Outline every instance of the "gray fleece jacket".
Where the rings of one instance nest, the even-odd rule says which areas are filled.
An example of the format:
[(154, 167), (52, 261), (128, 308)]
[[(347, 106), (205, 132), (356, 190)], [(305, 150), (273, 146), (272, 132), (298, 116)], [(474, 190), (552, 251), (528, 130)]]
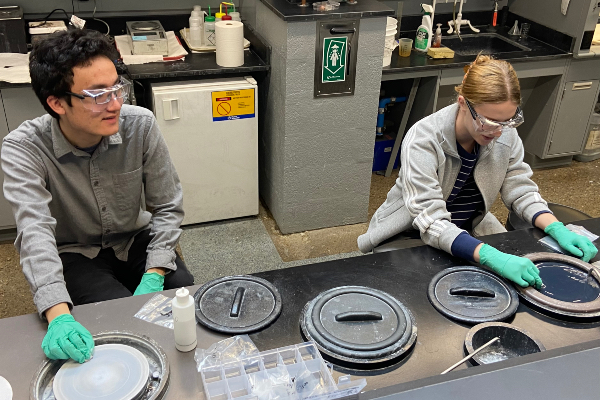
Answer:
[[(423, 241), (427, 244), (450, 253), (452, 244), (457, 236), (464, 231), (451, 222), (451, 213), (446, 210), (446, 200), (450, 195), (461, 167), (461, 160), (456, 149), (455, 123), (459, 105), (455, 103), (417, 122), (407, 133), (402, 144), (399, 176), (384, 202), (375, 213), (365, 234), (358, 237), (358, 247), (363, 252), (368, 252), (386, 239), (411, 228), (418, 229)], [(499, 192), (508, 210), (514, 210), (518, 216), (527, 221), (531, 221), (536, 213), (548, 210), (547, 204), (540, 195), (537, 186), (530, 178), (532, 174), (531, 168), (523, 161), (524, 149), (516, 129), (504, 130), (500, 137), (486, 146), (481, 147), (476, 165), (473, 172), (475, 181), (483, 196), (485, 211), (473, 221), (474, 228), (486, 217)]]

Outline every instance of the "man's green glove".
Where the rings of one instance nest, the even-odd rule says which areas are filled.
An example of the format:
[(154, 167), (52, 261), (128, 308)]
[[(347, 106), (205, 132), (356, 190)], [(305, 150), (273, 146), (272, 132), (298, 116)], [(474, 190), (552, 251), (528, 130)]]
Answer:
[(532, 261), (526, 258), (516, 256), (504, 253), (491, 246), (485, 244), (479, 249), (480, 263), (491, 268), (493, 271), (523, 287), (534, 286), (539, 289), (542, 285), (542, 281), (539, 275), (539, 271)]
[(59, 359), (72, 359), (80, 363), (84, 362), (92, 357), (94, 346), (94, 340), (90, 332), (74, 319), (71, 314), (62, 314), (53, 319), (49, 324), (47, 333), (42, 342), (42, 348), (47, 357), (54, 360)]
[(162, 291), (164, 287), (164, 276), (154, 272), (151, 273), (146, 273), (143, 275), (140, 283), (136, 289), (133, 295), (141, 295), (155, 292)]
[(572, 254), (580, 258), (585, 262), (587, 262), (597, 254), (598, 250), (592, 242), (587, 238), (571, 231), (565, 227), (563, 223), (558, 221), (552, 223), (546, 227), (544, 231), (557, 241), (562, 248)]

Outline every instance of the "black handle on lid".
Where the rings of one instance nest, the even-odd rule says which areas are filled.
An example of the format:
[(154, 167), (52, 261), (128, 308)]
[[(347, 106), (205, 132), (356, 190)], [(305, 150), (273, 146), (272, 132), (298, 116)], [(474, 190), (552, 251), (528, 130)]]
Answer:
[(348, 34), (355, 33), (357, 29), (353, 28), (338, 28), (334, 27), (330, 29), (330, 33), (333, 34)]
[(382, 314), (377, 312), (369, 311), (353, 311), (341, 313), (335, 316), (335, 320), (339, 322), (350, 322), (371, 321), (382, 320), (383, 318)]
[(495, 298), (495, 292), (489, 289), (479, 288), (457, 287), (459, 288), (453, 288), (449, 290), (450, 295), (459, 296), (479, 297), (488, 298)]
[(239, 316), (242, 300), (245, 292), (245, 288), (241, 287), (238, 287), (235, 294), (230, 313), (230, 317), (237, 317)]

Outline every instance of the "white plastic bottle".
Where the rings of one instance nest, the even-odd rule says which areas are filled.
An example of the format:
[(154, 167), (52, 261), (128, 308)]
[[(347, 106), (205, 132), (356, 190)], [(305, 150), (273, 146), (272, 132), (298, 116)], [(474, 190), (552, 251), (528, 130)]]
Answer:
[(416, 35), (415, 44), (415, 50), (426, 52), (431, 47), (432, 35), (432, 23), (430, 15), (432, 11), (432, 7), (423, 3), (422, 6), (425, 13), (422, 19), (422, 24), (418, 27)]
[(172, 310), (174, 322), (174, 333), (176, 349), (183, 352), (187, 352), (195, 349), (197, 345), (195, 307), (193, 297), (189, 295), (189, 291), (185, 288), (181, 288), (176, 291), (176, 295), (172, 301)]
[(189, 36), (188, 40), (191, 47), (197, 48), (202, 46), (204, 41), (203, 37), (204, 35), (204, 24), (203, 13), (200, 6), (196, 5), (193, 10), (189, 19), (189, 25), (190, 27), (189, 32)]
[(205, 18), (204, 29), (204, 44), (207, 46), (216, 46), (215, 27), (215, 17), (210, 15)]
[(190, 46), (194, 48), (198, 48), (202, 46), (202, 40), (203, 28), (201, 28), (198, 20), (194, 19), (194, 20), (190, 19), (189, 40)]

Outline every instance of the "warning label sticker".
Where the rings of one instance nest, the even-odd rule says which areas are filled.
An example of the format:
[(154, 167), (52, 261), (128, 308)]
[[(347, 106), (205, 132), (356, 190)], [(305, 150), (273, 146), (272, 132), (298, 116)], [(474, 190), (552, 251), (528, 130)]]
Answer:
[(212, 101), (213, 121), (221, 121), (242, 119), (255, 117), (255, 93), (254, 89), (242, 89), (244, 90), (239, 90), (212, 92)]

